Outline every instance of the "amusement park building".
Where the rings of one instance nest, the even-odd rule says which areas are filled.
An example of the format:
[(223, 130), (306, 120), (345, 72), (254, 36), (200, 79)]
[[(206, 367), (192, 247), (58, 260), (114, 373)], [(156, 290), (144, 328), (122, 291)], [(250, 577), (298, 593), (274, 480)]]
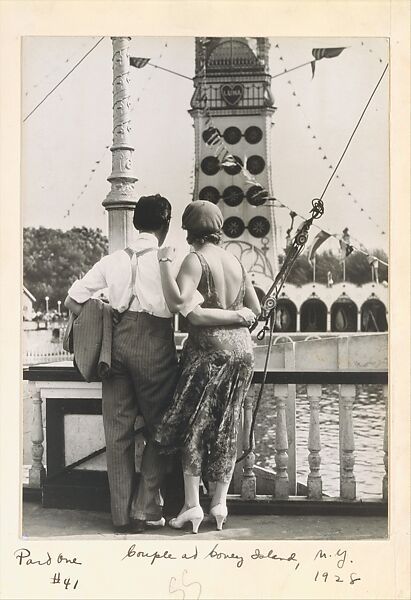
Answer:
[[(194, 122), (195, 140), (195, 174), (193, 200), (207, 200), (218, 204), (224, 216), (223, 241), (224, 247), (236, 255), (249, 273), (260, 298), (268, 291), (279, 268), (279, 242), (273, 205), (267, 206), (274, 195), (271, 173), (271, 139), (272, 115), (276, 109), (271, 89), (271, 76), (269, 70), (269, 38), (196, 38), (196, 47), (194, 89), (190, 112)], [(387, 286), (375, 281), (359, 286), (346, 281), (328, 287), (318, 283), (296, 286), (286, 283), (279, 297), (275, 330), (279, 332), (348, 332), (387, 331)], [(233, 156), (237, 164), (225, 164), (226, 155)]]

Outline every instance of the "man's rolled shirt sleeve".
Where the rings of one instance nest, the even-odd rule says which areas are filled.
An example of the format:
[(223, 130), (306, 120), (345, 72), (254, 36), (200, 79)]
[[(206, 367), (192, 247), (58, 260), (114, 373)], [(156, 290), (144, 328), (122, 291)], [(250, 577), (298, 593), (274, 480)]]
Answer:
[(89, 300), (94, 293), (107, 287), (107, 284), (104, 272), (104, 257), (90, 269), (84, 276), (84, 277), (74, 282), (68, 291), (68, 294), (72, 299), (81, 304)]
[(182, 316), (187, 317), (187, 315), (204, 302), (204, 298), (198, 290), (195, 290), (194, 294), (191, 300), (185, 304), (183, 308), (179, 311)]

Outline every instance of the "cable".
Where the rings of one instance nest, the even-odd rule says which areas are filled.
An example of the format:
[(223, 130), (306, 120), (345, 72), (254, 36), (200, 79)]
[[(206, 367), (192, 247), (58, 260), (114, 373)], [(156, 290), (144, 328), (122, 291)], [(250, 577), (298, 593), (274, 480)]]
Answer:
[(312, 63), (313, 62), (315, 62), (319, 59), (315, 59), (313, 58), (312, 60), (297, 66), (290, 69), (284, 69), (284, 71), (275, 75), (271, 76), (271, 79), (273, 79), (286, 74), (290, 73), (290, 72), (308, 65)]
[(329, 179), (319, 199), (322, 200), (341, 162), (351, 142), (369, 105), (383, 78), (388, 68), (388, 63), (387, 63), (383, 72), (369, 99), (355, 127), (350, 137), (340, 158)]
[(268, 369), (268, 365), (272, 347), (273, 343), (273, 335), (276, 313), (275, 308), (271, 317), (269, 332), (270, 330), (269, 341), (265, 361), (262, 382), (260, 388), (258, 397), (254, 408), (252, 420), (250, 428), (249, 439), (249, 445), (247, 449), (243, 453), (235, 462), (238, 463), (245, 459), (254, 449), (254, 431), (255, 425), (260, 403), (262, 398), (263, 391), (265, 386)]
[[(364, 209), (350, 191), (346, 190), (348, 192), (347, 197), (349, 197), (354, 204), (358, 205), (359, 209), (366, 214), (368, 218), (379, 231), (381, 235), (385, 235), (385, 232), (379, 223), (372, 218)], [(298, 102), (296, 107), (299, 108), (304, 116), (304, 118), (308, 123), (308, 118), (304, 110), (303, 105), (297, 95), (296, 89), (294, 84), (290, 79), (287, 83), (291, 86), (289, 89), (293, 96)], [(319, 140), (319, 136), (315, 134), (311, 125), (306, 123), (306, 131), (310, 131), (312, 135), (312, 139)], [(317, 147), (319, 151), (323, 151), (323, 144)], [(279, 45), (280, 44), (276, 44), (275, 48), (276, 47), (280, 53), (281, 51)], [(347, 187), (345, 183), (341, 182), (341, 187)], [(326, 160), (326, 153), (324, 148), (325, 155), (322, 157)], [(337, 174), (337, 179), (341, 178)], [(333, 168), (331, 164), (329, 168)], [(380, 57), (380, 62), (383, 62)], [(280, 58), (284, 61), (283, 57)]]
[(67, 78), (85, 59), (101, 42), (105, 36), (102, 36), (92, 48), (83, 56), (65, 76), (56, 84), (53, 88), (34, 108), (23, 120), (23, 124), (44, 102)]
[(162, 70), (170, 73), (185, 79), (192, 81), (192, 78), (177, 72), (163, 67), (161, 67), (150, 62), (149, 61), (148, 65), (153, 67), (157, 69), (161, 69)]

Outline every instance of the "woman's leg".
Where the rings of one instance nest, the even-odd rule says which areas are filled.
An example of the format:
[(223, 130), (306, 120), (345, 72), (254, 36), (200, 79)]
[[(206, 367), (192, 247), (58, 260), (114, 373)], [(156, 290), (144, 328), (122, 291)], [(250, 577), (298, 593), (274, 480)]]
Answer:
[(212, 498), (210, 508), (211, 508), (219, 504), (226, 506), (226, 500), (230, 482), (218, 481), (220, 482), (216, 482), (216, 486), (215, 491)]
[(199, 497), (199, 492), (200, 476), (184, 473), (184, 482), (185, 502), (184, 506), (181, 512), (200, 504)]
[(196, 431), (192, 436), (186, 447), (182, 451), (182, 463), (184, 482), (185, 502), (180, 514), (186, 510), (200, 504), (199, 497), (199, 488), (204, 451), (203, 439), (201, 433), (203, 432)]

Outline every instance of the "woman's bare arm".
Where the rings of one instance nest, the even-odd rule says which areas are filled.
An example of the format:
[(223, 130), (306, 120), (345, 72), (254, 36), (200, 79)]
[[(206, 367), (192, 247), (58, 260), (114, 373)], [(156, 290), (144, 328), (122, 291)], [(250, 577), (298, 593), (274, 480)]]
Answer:
[(166, 247), (159, 250), (158, 255), (160, 259), (172, 259), (170, 260), (160, 261), (160, 272), (163, 291), (170, 312), (175, 313), (179, 312), (192, 297), (199, 283), (201, 276), (201, 266), (197, 257), (193, 254), (188, 254), (185, 258), (176, 279), (172, 270), (172, 263), (175, 253), (173, 248)]
[(261, 306), (257, 295), (254, 287), (248, 274), (246, 274), (246, 285), (244, 298), (243, 302), (244, 306), (245, 306), (252, 310), (256, 316), (259, 316), (261, 312)]
[(255, 321), (255, 314), (247, 308), (240, 310), (229, 310), (223, 309), (203, 308), (199, 305), (195, 310), (188, 314), (187, 317), (190, 323), (197, 326), (225, 326), (235, 324), (240, 324), (249, 326)]
[[(201, 279), (202, 269), (198, 258), (192, 252), (185, 257), (176, 279), (172, 272), (172, 263), (169, 261), (160, 262), (160, 269), (163, 292), (170, 312), (175, 313), (184, 308), (186, 302), (191, 299)], [(223, 309), (205, 308), (199, 306), (186, 316), (191, 324), (199, 326), (220, 326), (236, 324), (244, 324), (249, 325), (252, 321), (252, 315), (244, 311), (232, 311)], [(159, 258), (170, 258), (172, 261), (174, 257), (173, 249), (168, 248), (164, 248), (159, 251)]]

